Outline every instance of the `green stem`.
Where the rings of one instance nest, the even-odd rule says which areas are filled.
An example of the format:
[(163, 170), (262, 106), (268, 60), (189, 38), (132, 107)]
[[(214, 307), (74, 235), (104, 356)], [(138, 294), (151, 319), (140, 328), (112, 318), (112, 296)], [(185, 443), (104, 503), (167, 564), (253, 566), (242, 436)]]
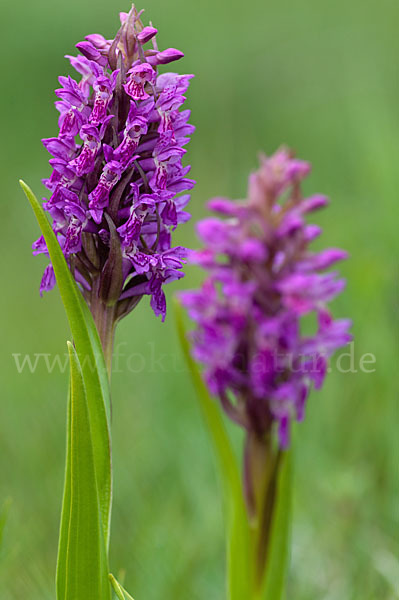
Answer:
[(98, 292), (100, 281), (98, 277), (93, 283), (90, 301), (90, 308), (98, 331), (102, 346), (108, 374), (109, 381), (111, 380), (113, 348), (116, 324), (115, 315), (115, 306), (107, 306), (99, 297)]
[(249, 434), (246, 446), (248, 475), (250, 481), (251, 501), (248, 505), (248, 512), (250, 536), (252, 575), (253, 600), (261, 599), (264, 579), (267, 566), (272, 522), (274, 512), (276, 496), (276, 486), (279, 464), (279, 453), (273, 447), (271, 436), (260, 437), (255, 434)]

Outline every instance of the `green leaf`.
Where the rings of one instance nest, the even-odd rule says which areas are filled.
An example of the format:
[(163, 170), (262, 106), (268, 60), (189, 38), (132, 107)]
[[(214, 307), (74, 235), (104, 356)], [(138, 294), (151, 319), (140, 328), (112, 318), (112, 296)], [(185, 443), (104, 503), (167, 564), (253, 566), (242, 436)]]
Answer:
[[(102, 347), (96, 327), (91, 314), (72, 276), (56, 237), (40, 204), (28, 186), (21, 181), (21, 186), (31, 204), (47, 246), (72, 333), (79, 362), (81, 366), (87, 400), (91, 440), (95, 470), (95, 484), (99, 503), (103, 538), (107, 549), (109, 542), (110, 518), (112, 491), (110, 435), (110, 399), (109, 384)], [(67, 565), (70, 534), (70, 522), (72, 506), (71, 451), (70, 447), (71, 433), (71, 424), (69, 418), (68, 431), (67, 458), (57, 566), (57, 597), (61, 600), (67, 599), (68, 572)]]
[(69, 389), (67, 411), (67, 437), (66, 460), (63, 497), (60, 528), (58, 550), (56, 577), (57, 600), (65, 600), (66, 596), (67, 576), (67, 561), (69, 537), (69, 525), (71, 510), (71, 439), (72, 435), (71, 426), (71, 389)]
[(283, 600), (284, 594), (286, 574), (289, 560), (291, 517), (292, 483), (292, 450), (282, 452), (280, 460), (276, 494), (273, 512), (270, 538), (267, 555), (267, 562), (260, 600)]
[(133, 600), (132, 596), (129, 595), (124, 588), (123, 588), (112, 574), (109, 574), (109, 579), (116, 595), (118, 599), (119, 600)]
[(86, 389), (96, 472), (96, 477), (105, 538), (108, 545), (112, 488), (111, 471), (109, 426), (110, 418), (110, 398), (109, 385), (103, 353), (97, 330), (90, 312), (72, 276), (56, 237), (49, 223), (41, 205), (31, 190), (24, 182), (20, 181), (21, 186), (31, 204), (47, 246), (64, 306), (66, 311), (78, 356), (82, 369)]
[(68, 533), (66, 541), (66, 550), (65, 573), (61, 573), (65, 581), (65, 590), (61, 600), (110, 600), (110, 588), (108, 579), (107, 554), (96, 482), (96, 475), (86, 390), (79, 358), (72, 344), (68, 341), (68, 348), (71, 372), (70, 381), (70, 400), (68, 426), (68, 455), (67, 474), (69, 481), (68, 487), (70, 511), (68, 517)]
[(240, 470), (229, 438), (225, 429), (219, 407), (215, 401), (210, 396), (198, 367), (191, 355), (191, 350), (184, 325), (181, 305), (176, 302), (175, 309), (178, 335), (197, 395), (204, 418), (210, 435), (218, 464), (223, 493), (226, 512), (226, 524), (228, 533), (227, 556), (228, 586), (230, 600), (241, 600), (250, 598), (251, 581), (250, 570), (250, 533), (246, 509), (241, 485)]

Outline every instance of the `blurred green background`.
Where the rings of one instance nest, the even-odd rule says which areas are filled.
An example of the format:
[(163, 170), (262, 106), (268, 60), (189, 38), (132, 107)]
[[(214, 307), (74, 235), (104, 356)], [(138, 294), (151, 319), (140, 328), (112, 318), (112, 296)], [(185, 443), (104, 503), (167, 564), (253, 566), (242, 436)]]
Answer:
[[(317, 218), (325, 230), (323, 243), (348, 248), (352, 258), (341, 268), (348, 279), (348, 289), (335, 305), (335, 314), (354, 319), (354, 363), (350, 372), (340, 373), (335, 365), (324, 389), (310, 398), (306, 422), (296, 429), (295, 523), (288, 600), (391, 600), (399, 597), (399, 495), (398, 411), (394, 383), (398, 368), (395, 272), (398, 252), (398, 112), (399, 6), (397, 0), (334, 0), (224, 1), (145, 0), (145, 17), (159, 27), (159, 45), (181, 48), (187, 55), (177, 68), (196, 75), (188, 100), (197, 129), (188, 154), (197, 183), (190, 206), (194, 219), (177, 234), (177, 242), (195, 247), (194, 222), (205, 213), (205, 201), (212, 195), (244, 196), (248, 171), (256, 167), (258, 151), (272, 152), (284, 142), (314, 164), (305, 190), (329, 194), (333, 205)], [(74, 53), (74, 44), (93, 31), (112, 37), (118, 26), (118, 11), (130, 8), (126, 3), (39, 0), (35, 2), (3, 0), (1, 19), (3, 59), (0, 111), (2, 123), (1, 198), (1, 299), (0, 503), (11, 498), (8, 520), (0, 540), (0, 600), (54, 600), (54, 575), (63, 473), (67, 376), (58, 369), (49, 374), (41, 358), (34, 373), (18, 371), (13, 354), (65, 354), (69, 331), (57, 290), (41, 299), (37, 291), (45, 261), (31, 256), (30, 244), (39, 235), (34, 217), (16, 182), (22, 176), (39, 195), (44, 191), (39, 180), (48, 174), (47, 154), (39, 139), (57, 134), (57, 114), (52, 104), (58, 75), (69, 73), (64, 54)], [(211, 449), (179, 349), (171, 309), (164, 325), (154, 317), (146, 300), (119, 328), (115, 345), (121, 356), (113, 380), (114, 415), (113, 420), (115, 483), (111, 570), (126, 569), (126, 586), (137, 600), (221, 600), (224, 596), (224, 565), (223, 516)], [(370, 352), (377, 358), (371, 374), (360, 370), (360, 358)], [(188, 268), (183, 287), (195, 286), (201, 275)], [(341, 368), (349, 370), (349, 357), (342, 357)], [(179, 286), (169, 288), (169, 299)], [(239, 432), (231, 431), (240, 445)]]

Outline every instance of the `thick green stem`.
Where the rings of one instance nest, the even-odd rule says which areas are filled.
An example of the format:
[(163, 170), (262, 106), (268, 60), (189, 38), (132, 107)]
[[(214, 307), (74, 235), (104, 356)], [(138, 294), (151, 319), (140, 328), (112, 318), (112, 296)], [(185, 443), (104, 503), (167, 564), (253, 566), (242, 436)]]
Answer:
[(111, 380), (113, 348), (116, 323), (115, 314), (115, 306), (107, 306), (101, 299), (98, 294), (99, 282), (99, 277), (93, 284), (90, 302), (90, 307), (99, 335), (101, 342), (108, 374), (109, 381)]
[(277, 476), (278, 474), (279, 454), (273, 446), (271, 436), (261, 437), (253, 433), (248, 436), (246, 444), (246, 453), (248, 485), (250, 494), (250, 502), (248, 502), (249, 524), (251, 536), (252, 558), (251, 562), (253, 570), (252, 575), (254, 599), (260, 598), (261, 591), (267, 565), (268, 552), (270, 541), (271, 527), (275, 505)]

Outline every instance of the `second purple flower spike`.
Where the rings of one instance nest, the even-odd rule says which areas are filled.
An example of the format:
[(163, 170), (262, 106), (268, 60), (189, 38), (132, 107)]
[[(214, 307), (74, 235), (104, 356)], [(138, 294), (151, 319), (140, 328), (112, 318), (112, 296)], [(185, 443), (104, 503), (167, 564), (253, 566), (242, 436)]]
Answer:
[[(327, 304), (344, 289), (345, 281), (335, 272), (324, 273), (326, 269), (348, 256), (345, 251), (334, 248), (318, 252), (309, 251), (309, 244), (322, 233), (319, 227), (306, 222), (307, 215), (327, 204), (327, 197), (319, 195), (303, 198), (300, 185), (311, 169), (309, 163), (296, 159), (287, 149), (282, 149), (269, 158), (262, 156), (260, 169), (249, 177), (248, 199), (239, 203), (217, 197), (208, 205), (219, 216), (205, 219), (198, 226), (198, 232), (205, 245), (204, 249), (193, 253), (192, 259), (208, 271), (209, 275), (200, 290), (182, 293), (181, 297), (191, 316), (197, 323), (197, 329), (192, 335), (195, 357), (205, 365), (205, 376), (211, 392), (220, 398), (221, 403), (230, 418), (248, 431), (247, 445), (252, 438), (262, 439), (269, 435), (276, 423), (280, 447), (288, 447), (291, 419), (302, 420), (310, 387), (320, 388), (327, 372), (328, 358), (335, 350), (351, 341), (350, 320), (334, 320)], [(312, 333), (305, 335), (302, 328), (302, 317), (311, 313), (315, 314), (317, 323)]]

